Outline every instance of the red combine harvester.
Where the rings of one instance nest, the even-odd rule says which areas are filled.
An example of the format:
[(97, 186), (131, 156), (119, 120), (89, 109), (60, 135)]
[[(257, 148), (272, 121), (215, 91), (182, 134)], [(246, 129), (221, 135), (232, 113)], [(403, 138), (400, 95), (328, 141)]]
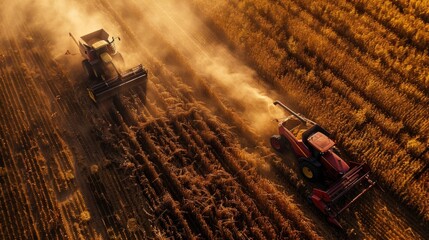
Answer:
[(347, 208), (361, 196), (376, 184), (369, 177), (370, 171), (368, 165), (351, 161), (346, 162), (339, 156), (339, 152), (335, 145), (334, 141), (329, 138), (330, 133), (314, 122), (293, 111), (282, 103), (276, 100), (273, 105), (278, 105), (293, 114), (279, 121), (279, 135), (273, 135), (270, 140), (272, 147), (279, 152), (283, 152), (289, 149), (294, 152), (298, 160), (298, 164), (301, 172), (305, 178), (319, 186), (314, 188), (309, 198), (314, 205), (328, 217), (328, 221), (340, 227), (341, 226), (336, 217)]

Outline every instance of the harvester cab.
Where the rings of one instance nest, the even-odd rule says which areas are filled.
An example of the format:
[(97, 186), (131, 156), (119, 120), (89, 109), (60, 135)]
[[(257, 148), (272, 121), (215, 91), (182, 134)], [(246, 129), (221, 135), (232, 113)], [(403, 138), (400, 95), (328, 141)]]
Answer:
[(109, 41), (109, 34), (103, 29), (98, 30), (80, 37), (78, 42), (70, 32), (69, 34), (78, 47), (83, 58), (82, 65), (89, 79), (93, 82), (87, 89), (90, 98), (96, 103), (99, 101), (118, 94), (121, 89), (128, 89), (147, 81), (147, 71), (141, 64), (132, 68), (124, 70), (124, 60), (121, 54), (117, 50), (115, 44), (115, 40), (120, 40), (120, 38), (111, 37)]
[(366, 192), (376, 184), (369, 178), (370, 170), (366, 164), (351, 161), (347, 162), (340, 157), (334, 141), (330, 138), (331, 134), (316, 123), (293, 111), (282, 103), (278, 101), (273, 102), (292, 114), (280, 121), (278, 127), (279, 135), (273, 135), (270, 140), (272, 148), (280, 152), (290, 149), (295, 155), (298, 161), (298, 165), (303, 176), (311, 182), (318, 184), (313, 190), (309, 198), (314, 205), (323, 213), (328, 216), (328, 221), (340, 227), (341, 226), (336, 217)]

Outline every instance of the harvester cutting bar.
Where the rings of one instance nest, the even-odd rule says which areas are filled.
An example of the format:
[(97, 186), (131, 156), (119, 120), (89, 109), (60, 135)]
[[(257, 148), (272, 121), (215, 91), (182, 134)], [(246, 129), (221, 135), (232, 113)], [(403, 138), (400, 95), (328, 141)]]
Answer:
[(327, 192), (328, 196), (329, 194), (330, 201), (334, 202), (344, 195), (346, 193), (356, 185), (363, 181), (363, 180), (368, 179), (369, 174), (369, 170), (365, 170), (364, 167), (367, 166), (363, 164), (359, 164), (354, 167), (343, 176), (339, 182), (331, 187)]
[[(361, 164), (353, 162), (349, 162), (354, 167), (341, 177), (339, 181), (333, 185), (326, 191), (318, 189), (313, 189), (312, 197), (311, 197), (316, 206), (323, 212), (329, 215), (329, 220), (334, 223), (337, 224), (335, 217), (346, 209), (354, 202), (375, 185), (375, 183), (369, 177), (369, 167), (365, 164)], [(353, 189), (359, 187), (357, 186), (363, 187), (356, 196), (352, 199), (348, 201), (341, 207), (333, 207), (340, 199), (342, 197)]]
[(93, 101), (96, 102), (100, 100), (114, 95), (123, 87), (128, 89), (133, 87), (146, 80), (147, 78), (147, 72), (141, 64), (120, 74), (115, 78), (105, 81), (101, 82), (90, 87), (88, 90), (90, 96)]
[(358, 199), (369, 190), (375, 185), (375, 183), (368, 179), (369, 186), (368, 186), (363, 190), (355, 197), (350, 201), (345, 204), (341, 209), (337, 210), (337, 215), (344, 211), (346, 209), (354, 202)]

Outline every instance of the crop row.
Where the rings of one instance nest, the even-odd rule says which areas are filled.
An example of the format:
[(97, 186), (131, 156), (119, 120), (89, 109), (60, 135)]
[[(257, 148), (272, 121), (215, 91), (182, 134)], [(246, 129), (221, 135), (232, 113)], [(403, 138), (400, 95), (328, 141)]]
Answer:
[[(10, 32), (10, 28), (6, 29), (2, 26), (7, 38), (4, 43), (7, 50), (3, 54), (3, 63), (1, 69), (1, 83), (2, 87), (1, 96), (2, 109), (1, 128), (3, 171), (1, 178), (2, 184), (2, 223), (6, 223), (2, 230), (2, 238), (8, 239), (13, 238), (48, 238), (63, 235), (67, 232), (63, 226), (60, 212), (53, 187), (60, 189), (61, 185), (68, 186), (73, 183), (64, 180), (54, 179), (48, 169), (46, 160), (42, 155), (42, 150), (36, 139), (43, 141), (51, 141), (44, 134), (51, 131), (45, 120), (46, 115), (41, 114), (38, 110), (41, 103), (34, 93), (33, 79), (28, 74), (28, 69), (22, 53), (19, 49), (19, 45)], [(39, 120), (38, 128), (31, 123)], [(50, 185), (51, 180), (54, 180), (54, 185)]]
[[(210, 192), (216, 192), (222, 189), (221, 185), (213, 185), (213, 183), (208, 182), (204, 184), (205, 178), (198, 177), (200, 173), (206, 176), (228, 176), (229, 174), (221, 170), (222, 168), (218, 162), (223, 157), (215, 157), (219, 153), (207, 151), (211, 148), (207, 144), (204, 138), (210, 136), (211, 141), (218, 138), (211, 133), (210, 129), (206, 125), (205, 130), (189, 128), (195, 120), (192, 120), (193, 116), (198, 118), (197, 125), (201, 127), (205, 125), (202, 117), (198, 117), (198, 113), (193, 110), (184, 115), (177, 110), (181, 109), (176, 106), (176, 108), (170, 117), (173, 121), (165, 123), (165, 120), (156, 120), (150, 123), (142, 124), (145, 126), (142, 130), (137, 132), (137, 138), (142, 148), (156, 155), (148, 158), (159, 169), (161, 169), (161, 176), (165, 179), (168, 191), (172, 192), (173, 199), (180, 202), (180, 206), (186, 205), (186, 201), (200, 202), (200, 199), (212, 198)], [(268, 237), (275, 233), (273, 230), (260, 230), (255, 226), (252, 227), (250, 233), (248, 233), (242, 229), (239, 232), (236, 228), (229, 229), (225, 226), (218, 226), (221, 230), (221, 236), (225, 236), (241, 234), (269, 234)], [(216, 231), (206, 228), (213, 225), (200, 221), (206, 217), (202, 218), (197, 215), (185, 217), (191, 223), (196, 221), (200, 227), (197, 232), (203, 231), (207, 237), (213, 236)], [(157, 105), (163, 105), (164, 99), (173, 99), (168, 92), (163, 91), (157, 98)], [(259, 214), (257, 208), (253, 207), (253, 210), (239, 211), (243, 214)], [(163, 111), (155, 106), (147, 106), (155, 113), (159, 113)], [(241, 192), (240, 187), (233, 182), (229, 183), (234, 185), (234, 192)], [(271, 223), (266, 222), (263, 228), (267, 229), (271, 229)], [(223, 206), (222, 203), (215, 202), (212, 207)], [(211, 222), (215, 223), (219, 221), (213, 218), (217, 214), (213, 213)], [(246, 202), (252, 203), (252, 199), (240, 194), (241, 196), (247, 198)], [(222, 191), (218, 193), (224, 197), (229, 195)], [(197, 209), (192, 212), (204, 212), (203, 209)], [(171, 141), (178, 136), (179, 136), (179, 142)], [(231, 181), (221, 177), (223, 183)], [(191, 191), (195, 193), (188, 196), (187, 191)], [(201, 207), (206, 207), (204, 203), (200, 203)], [(241, 205), (239, 208), (244, 209), (248, 208)], [(201, 165), (196, 170), (194, 165)], [(213, 190), (202, 190), (208, 187)], [(182, 189), (182, 184), (185, 184), (186, 188)], [(252, 219), (249, 215), (246, 219)], [(175, 91), (179, 94), (182, 91)], [(199, 149), (206, 149), (204, 152)], [(126, 109), (131, 109), (128, 105)], [(213, 173), (213, 169), (218, 169)], [(231, 222), (228, 226), (233, 226)], [(186, 158), (182, 155), (188, 155)], [(221, 197), (219, 201), (223, 201)]]
[[(135, 126), (139, 126), (144, 128), (136, 132), (127, 130), (129, 136), (137, 135), (138, 144), (130, 143), (130, 148), (142, 155), (136, 165), (144, 165), (140, 161), (146, 159), (145, 164), (153, 164), (160, 174), (152, 173), (146, 177), (150, 179), (159, 176), (162, 180), (164, 187), (157, 186), (153, 188), (166, 189), (170, 194), (166, 199), (167, 203), (172, 199), (177, 202), (179, 207), (187, 206), (187, 201), (200, 203), (199, 194), (203, 199), (210, 198), (210, 190), (196, 190), (200, 189), (211, 188), (216, 192), (221, 186), (213, 185), (213, 183), (201, 184), (206, 181), (198, 175), (213, 175), (212, 171), (216, 169), (215, 175), (228, 176), (230, 171), (240, 171), (241, 167), (235, 166), (233, 170), (224, 170), (228, 163), (218, 164), (225, 157), (219, 154), (220, 150), (226, 148), (222, 145), (215, 145), (220, 149), (216, 151), (210, 143), (221, 136), (212, 132), (222, 129), (218, 122), (212, 120), (214, 129), (205, 127), (205, 131), (191, 127), (195, 123), (206, 125), (211, 113), (203, 117), (194, 111), (205, 107), (199, 105), (196, 100), (182, 80), (163, 67), (152, 63), (151, 69), (153, 73), (149, 87), (151, 94), (151, 98), (156, 104), (138, 98), (146, 97), (139, 90), (131, 99), (123, 98), (114, 104), (123, 118), (116, 117), (114, 121), (120, 124), (122, 128), (128, 129), (122, 124), (124, 120), (131, 130)], [(191, 231), (203, 232), (206, 237), (215, 236), (220, 233), (216, 226), (220, 229), (221, 236), (236, 235), (242, 233), (257, 236), (275, 236), (282, 227), (276, 227), (280, 224), (285, 224), (284, 215), (279, 215), (272, 210), (268, 210), (281, 221), (274, 223), (267, 220), (260, 231), (256, 225), (246, 230), (238, 231), (232, 222), (225, 226), (219, 226), (219, 221), (215, 218), (211, 220), (215, 225), (211, 224), (192, 211), (185, 209), (184, 219), (189, 224), (180, 224), (185, 226), (189, 226)], [(242, 212), (241, 214), (263, 214), (258, 212), (262, 202), (258, 202), (253, 209)], [(254, 200), (246, 195), (246, 191), (239, 195), (250, 203)], [(235, 192), (242, 192), (241, 188), (233, 180)], [(189, 235), (188, 227), (183, 227), (184, 230), (182, 234)], [(221, 201), (213, 205), (214, 208), (224, 205)], [(195, 196), (186, 194), (189, 191), (195, 192)], [(204, 212), (203, 209), (197, 209), (196, 212)], [(228, 194), (221, 192), (219, 194), (228, 196)], [(273, 205), (274, 210), (279, 206)], [(252, 219), (248, 215), (245, 219)], [(289, 231), (293, 231), (291, 227), (288, 227)], [(196, 205), (206, 206), (202, 203)], [(216, 229), (206, 228), (212, 226)], [(141, 102), (146, 102), (142, 107)], [(236, 207), (247, 209), (243, 206)], [(196, 189), (194, 186), (201, 186)], [(269, 227), (275, 223), (274, 227)], [(167, 204), (168, 206), (176, 204)]]
[[(381, 24), (375, 22), (373, 18), (355, 11), (355, 5), (345, 2), (332, 3), (325, 1), (314, 2), (308, 1), (297, 1), (297, 4), (318, 20), (309, 24), (316, 26), (319, 24), (325, 24), (328, 26), (323, 26), (321, 31), (325, 36), (336, 44), (346, 49), (351, 56), (357, 58), (361, 64), (365, 65), (383, 80), (390, 85), (395, 87), (398, 91), (406, 93), (410, 98), (420, 102), (427, 103), (427, 69), (425, 66), (429, 59), (426, 53), (419, 51), (400, 39), (396, 34), (388, 30)], [(381, 32), (385, 34), (378, 34)]]
[[(423, 146), (427, 140), (427, 110), (424, 105), (416, 104), (375, 75), (362, 64), (350, 57), (348, 48), (343, 49), (327, 39), (321, 30), (310, 24), (318, 20), (301, 11), (299, 5), (288, 2), (281, 7), (277, 4), (264, 1), (258, 1), (251, 3), (238, 2), (233, 5), (210, 8), (209, 16), (234, 45), (247, 54), (253, 64), (274, 84), (282, 88), (291, 100), (296, 103), (311, 116), (336, 134), (339, 141), (351, 156), (360, 161), (366, 161), (383, 181), (406, 202), (419, 209), (420, 213), (427, 218), (427, 191), (423, 191), (427, 176), (420, 174), (427, 164), (428, 155)], [(337, 40), (343, 41), (341, 35), (337, 35)], [(200, 6), (204, 9), (203, 1), (199, 1)], [(225, 22), (225, 18), (235, 20)], [(334, 115), (335, 121), (331, 121)]]
[(351, 2), (361, 11), (363, 11), (371, 15), (380, 22), (391, 29), (392, 31), (396, 33), (402, 38), (408, 39), (411, 43), (422, 51), (424, 51), (426, 47), (429, 42), (429, 27), (428, 23), (421, 19), (410, 13), (404, 12), (399, 9), (392, 1), (373, 1), (370, 3), (366, 3), (363, 1), (357, 0)]
[[(37, 31), (26, 29), (26, 31), (31, 37), (27, 37), (28, 41), (23, 43), (27, 45), (26, 58), (34, 61), (33, 68), (30, 69), (29, 74), (37, 80), (37, 90), (33, 93), (39, 93), (40, 101), (47, 106), (46, 98), (55, 99), (55, 105), (48, 105), (53, 113), (49, 116), (46, 108), (38, 108), (41, 114), (47, 115), (42, 123), (45, 121), (47, 126), (44, 135), (47, 139), (41, 141), (40, 146), (43, 148), (47, 171), (52, 172), (53, 178), (68, 182), (72, 182), (73, 186), (61, 185), (56, 195), (56, 199), (61, 207), (61, 214), (68, 235), (77, 238), (94, 238), (99, 234), (94, 229), (95, 221), (91, 220), (98, 216), (90, 212), (86, 203), (88, 196), (85, 192), (87, 188), (77, 187), (75, 184), (75, 174), (81, 175), (81, 169), (75, 169), (77, 161), (72, 153), (76, 154), (76, 142), (69, 141), (72, 134), (79, 134), (70, 130), (60, 130), (68, 126), (77, 117), (72, 113), (80, 113), (80, 108), (76, 104), (76, 97), (69, 91), (70, 87), (67, 79), (61, 71), (48, 52), (42, 50), (36, 46), (46, 44), (46, 40), (43, 36), (41, 28)], [(86, 151), (86, 157), (91, 158), (88, 152), (93, 150)], [(89, 147), (88, 143), (80, 144)], [(57, 165), (52, 159), (58, 161)], [(39, 41), (32, 40), (37, 38)]]
[[(270, 16), (284, 16), (275, 18), (264, 16), (268, 14), (257, 14), (258, 10), (251, 7), (241, 10), (244, 12), (257, 12), (250, 17), (249, 21), (255, 22), (255, 29), (259, 29), (262, 35), (258, 35), (258, 39), (266, 37), (275, 41), (268, 41), (270, 45), (266, 54), (271, 51), (278, 55), (277, 60), (281, 65), (277, 70), (271, 69), (272, 65), (270, 62), (270, 72), (282, 75), (290, 71), (287, 67), (287, 62), (291, 56), (298, 59), (298, 64), (314, 74), (328, 70), (331, 72), (331, 75), (338, 77), (354, 90), (361, 97), (375, 106), (381, 113), (400, 120), (403, 127), (396, 127), (396, 129), (409, 132), (412, 136), (425, 133), (427, 126), (425, 104), (418, 102), (413, 102), (408, 99), (405, 94), (399, 93), (396, 88), (390, 87), (391, 82), (387, 82), (370, 71), (363, 65), (352, 57), (348, 51), (349, 47), (344, 50), (336, 46), (338, 41), (334, 42), (330, 41), (320, 29), (321, 25), (311, 24), (314, 20), (311, 16), (299, 10), (299, 6), (289, 3), (289, 5), (275, 8)], [(254, 50), (255, 59), (260, 54), (260, 50)], [(289, 26), (285, 31), (281, 32), (282, 26)], [(285, 18), (284, 12), (288, 12), (290, 18)], [(407, 117), (403, 116), (412, 111)], [(240, 34), (235, 38), (241, 38)], [(324, 83), (319, 84), (322, 88)], [(259, 61), (265, 60), (261, 57)], [(316, 81), (310, 84), (317, 84)], [(426, 138), (425, 134), (421, 137)]]
[[(163, 69), (160, 78), (154, 77), (153, 94), (158, 104), (147, 103), (144, 89), (135, 90), (133, 98), (114, 99), (112, 108), (107, 113), (82, 114), (84, 110), (91, 111), (90, 107), (77, 100), (84, 94), (71, 92), (70, 80), (60, 71), (47, 52), (37, 48), (46, 40), (39, 31), (26, 29), (27, 34), (21, 42), (15, 42), (16, 36), (10, 36), (12, 50), (4, 55), (9, 64), (2, 68), (1, 112), (6, 117), (1, 119), (2, 148), (1, 157), (1, 218), (6, 227), (1, 232), (2, 238), (46, 238), (65, 236), (72, 238), (95, 238), (101, 229), (110, 237), (117, 237), (125, 239), (140, 239), (158, 234), (178, 238), (236, 238), (253, 237), (259, 239), (272, 239), (278, 236), (317, 237), (309, 221), (302, 217), (295, 204), (268, 182), (258, 185), (257, 180), (243, 174), (256, 175), (242, 158), (236, 145), (229, 142), (230, 135), (222, 136), (225, 125), (221, 125), (208, 110), (202, 115), (194, 110), (202, 108), (182, 81), (158, 65), (152, 69)], [(86, 120), (90, 124), (92, 135), (83, 134), (78, 129), (87, 127)], [(64, 128), (75, 127), (77, 131), (58, 130)], [(100, 150), (92, 142), (98, 139), (100, 143)], [(79, 187), (76, 186), (76, 176), (80, 179)], [(78, 83), (77, 88), (85, 85)], [(91, 207), (87, 209), (88, 200)], [(236, 175), (241, 177), (237, 182)]]
[[(37, 46), (47, 40), (37, 31), (26, 29), (27, 36), (8, 36), (9, 50), (3, 56), (6, 64), (2, 66), (2, 116), (2, 148), (2, 157), (5, 161), (2, 170), (2, 180), (5, 185), (2, 189), (2, 222), (6, 223), (1, 237), (5, 239), (56, 238), (68, 237), (73, 238), (95, 238), (100, 234), (96, 228), (97, 216), (110, 220), (105, 228), (107, 233), (125, 238), (145, 238), (152, 231), (146, 224), (146, 216), (141, 208), (146, 207), (141, 195), (132, 194), (133, 188), (118, 186), (119, 174), (114, 168), (104, 183), (113, 189), (109, 191), (109, 196), (105, 192), (93, 191), (92, 198), (98, 201), (90, 213), (86, 202), (92, 196), (85, 192), (93, 186), (102, 189), (104, 185), (97, 181), (96, 174), (90, 174), (74, 169), (74, 156), (86, 157), (90, 162), (100, 163), (103, 155), (94, 155), (97, 149), (91, 148), (91, 140), (86, 136), (82, 136), (66, 127), (77, 118), (75, 114), (81, 112), (67, 79), (46, 51), (41, 51)], [(76, 172), (82, 180), (88, 175), (87, 186), (76, 186)], [(120, 215), (116, 210), (120, 211), (127, 216), (119, 222), (119, 227), (111, 220)], [(109, 206), (100, 200), (104, 195), (114, 208), (115, 212), (109, 212)], [(81, 145), (87, 148), (82, 156), (76, 151)], [(70, 141), (71, 134), (77, 134), (78, 142)], [(55, 104), (50, 103), (45, 99), (55, 99)], [(144, 228), (138, 229), (137, 219)], [(84, 163), (79, 158), (78, 163)], [(131, 196), (130, 199), (121, 196)]]

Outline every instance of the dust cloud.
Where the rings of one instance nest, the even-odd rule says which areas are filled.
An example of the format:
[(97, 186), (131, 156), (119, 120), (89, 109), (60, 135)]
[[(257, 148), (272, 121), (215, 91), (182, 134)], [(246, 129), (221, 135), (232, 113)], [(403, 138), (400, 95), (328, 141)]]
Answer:
[[(232, 55), (231, 51), (223, 44), (213, 32), (208, 29), (202, 18), (195, 13), (191, 7), (185, 3), (171, 0), (150, 1), (144, 1), (130, 0), (134, 5), (139, 10), (137, 14), (144, 14), (144, 18), (163, 33), (163, 37), (173, 46), (191, 63), (194, 70), (200, 75), (205, 77), (216, 90), (229, 100), (235, 111), (242, 116), (247, 121), (257, 134), (265, 135), (272, 131), (273, 120), (284, 116), (284, 112), (274, 106), (272, 97), (277, 98), (273, 91), (264, 91), (260, 89), (269, 89), (260, 80), (254, 70), (248, 67), (236, 57)], [(150, 33), (136, 29), (136, 33), (140, 36), (150, 35)], [(152, 49), (160, 55), (167, 54), (164, 49)], [(127, 17), (138, 19), (133, 12)]]
[[(78, 49), (67, 33), (72, 32), (76, 38), (82, 35), (104, 27), (112, 35), (119, 36), (124, 29), (118, 27), (118, 23), (114, 23), (115, 19), (102, 10), (105, 4), (110, 4), (135, 35), (148, 49), (154, 55), (159, 55), (159, 59), (167, 58), (169, 50), (157, 44), (157, 39), (151, 38), (150, 30), (155, 29), (162, 33), (162, 37), (170, 43), (191, 64), (193, 69), (200, 75), (208, 79), (213, 87), (229, 100), (233, 110), (242, 116), (258, 134), (267, 134), (267, 129), (271, 130), (273, 119), (281, 117), (284, 113), (273, 106), (273, 91), (265, 91), (261, 89), (268, 89), (258, 78), (257, 74), (238, 59), (227, 48), (206, 25), (201, 18), (187, 3), (170, 0), (148, 1), (137, 0), (117, 1), (109, 1), (105, 3), (101, 1), (93, 1), (85, 2), (73, 0), (61, 0), (57, 1), (45, 0), (20, 0), (3, 3), (0, 11), (2, 22), (7, 23), (13, 23), (18, 26), (22, 23), (30, 29), (40, 29), (44, 31), (51, 45), (47, 47), (54, 57), (62, 56), (68, 50), (73, 53), (78, 53)], [(143, 49), (121, 49), (121, 44), (118, 45), (119, 50), (124, 51), (126, 61), (137, 62), (138, 56), (137, 51), (142, 53)], [(152, 26), (146, 26), (140, 22), (143, 17), (145, 23)]]

